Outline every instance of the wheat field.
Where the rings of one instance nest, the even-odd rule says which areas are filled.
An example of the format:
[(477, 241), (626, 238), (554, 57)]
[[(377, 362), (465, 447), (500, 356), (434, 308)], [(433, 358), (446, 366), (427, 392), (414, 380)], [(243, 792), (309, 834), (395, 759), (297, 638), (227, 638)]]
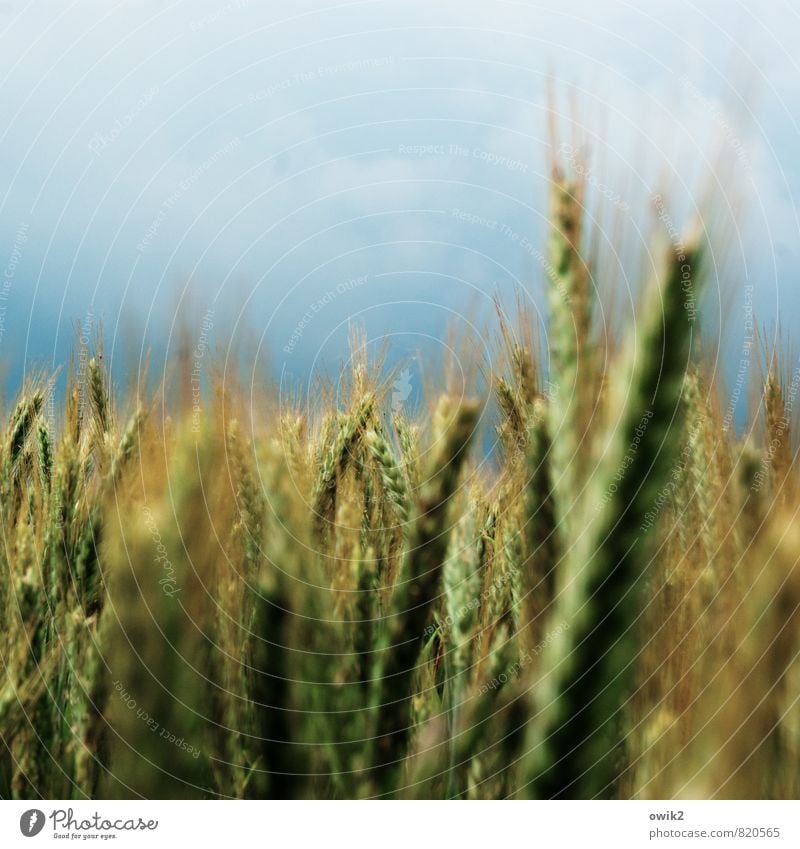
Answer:
[(799, 376), (787, 369), (785, 352), (760, 340), (754, 353), (759, 374), (746, 428), (731, 422), (729, 390), (712, 373), (700, 340), (706, 237), (699, 227), (660, 254), (660, 272), (641, 289), (640, 321), (611, 346), (598, 333), (581, 180), (554, 167), (547, 257), (548, 333), (541, 343), (526, 309), (498, 309), (496, 358), (463, 373), (445, 366), (416, 411), (395, 412), (390, 401), (395, 372), (369, 357), (357, 331), (336, 393), (322, 386), (313, 399), (286, 404), (267, 377), (253, 390), (218, 368), (201, 400), (191, 395), (191, 358), (179, 358), (159, 387), (120, 391), (107, 374), (100, 339), (78, 341), (56, 416), (52, 417), (54, 375), (40, 373), (6, 406), (0, 448), (0, 659), (0, 796), (4, 798), (796, 798), (800, 796), (798, 495), (792, 415)]

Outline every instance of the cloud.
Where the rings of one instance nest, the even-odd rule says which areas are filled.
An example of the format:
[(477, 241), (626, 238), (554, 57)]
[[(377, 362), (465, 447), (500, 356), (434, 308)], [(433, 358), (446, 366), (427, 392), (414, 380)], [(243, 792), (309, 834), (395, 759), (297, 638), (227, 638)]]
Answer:
[[(169, 288), (187, 283), (198, 301), (220, 300), (235, 317), (244, 306), (257, 333), (277, 319), (287, 327), (333, 282), (361, 274), (395, 282), (416, 297), (427, 291), (456, 310), (473, 287), (487, 294), (521, 280), (534, 298), (541, 296), (541, 264), (520, 241), (541, 239), (547, 174), (546, 83), (549, 72), (574, 86), (574, 104), (560, 85), (561, 138), (589, 141), (595, 185), (644, 203), (664, 175), (671, 176), (674, 208), (688, 210), (702, 189), (703, 152), (717, 144), (756, 188), (752, 229), (743, 235), (749, 273), (782, 292), (796, 262), (796, 126), (787, 105), (797, 101), (800, 76), (791, 49), (799, 24), (783, 3), (770, 4), (757, 21), (748, 10), (715, 0), (639, 9), (622, 2), (407, 2), (303, 2), (290, 10), (248, 1), (108, 4), (85, 0), (70, 4), (6, 4), (0, 36), (0, 80), (8, 120), (0, 135), (0, 151), (11, 175), (0, 202), (0, 222), (8, 232), (29, 221), (30, 236), (8, 305), (13, 317), (1, 346), (15, 355), (15, 368), (29, 353), (51, 354), (56, 329), (63, 354), (65, 326), (92, 306), (113, 326), (122, 312), (149, 316), (154, 339), (171, 319), (175, 300)], [(387, 286), (374, 283), (342, 299), (321, 318), (318, 328), (388, 297)], [(736, 80), (760, 75), (760, 54), (744, 39), (753, 31), (769, 57), (768, 76), (758, 81), (761, 101)], [(474, 211), (498, 227), (476, 226), (452, 216), (453, 209)], [(636, 244), (635, 227), (647, 222), (632, 216), (629, 239)], [(452, 276), (432, 282), (425, 271)], [(729, 219), (744, 226), (732, 204)], [(730, 184), (720, 186), (723, 209)]]

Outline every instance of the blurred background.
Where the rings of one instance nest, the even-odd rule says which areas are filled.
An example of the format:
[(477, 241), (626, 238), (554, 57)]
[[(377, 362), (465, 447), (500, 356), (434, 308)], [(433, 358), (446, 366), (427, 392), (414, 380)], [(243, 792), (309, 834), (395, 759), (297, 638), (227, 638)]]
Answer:
[[(798, 133), (800, 12), (785, 0), (760, 3), (757, 12), (731, 0), (669, 3), (577, 2), (296, 2), (286, 6), (241, 0), (13, 2), (0, 6), (0, 168), (0, 266), (0, 360), (6, 393), (14, 392), (29, 372), (63, 364), (79, 336), (104, 331), (109, 368), (121, 384), (151, 355), (151, 377), (158, 378), (183, 343), (202, 359), (209, 350), (252, 367), (247, 378), (261, 381), (267, 368), (293, 391), (304, 389), (315, 369), (333, 374), (347, 355), (348, 323), (363, 325), (370, 345), (385, 345), (390, 364), (403, 364), (401, 403), (421, 385), (426, 367), (444, 356), (451, 325), (480, 353), (496, 295), (511, 305), (518, 291), (543, 330), (547, 193), (552, 158), (587, 172), (598, 260), (597, 283), (616, 313), (598, 317), (611, 328), (632, 319), (636, 289), (649, 268), (651, 236), (674, 242), (692, 216), (701, 214), (716, 235), (704, 313), (709, 344), (721, 346), (719, 367), (730, 387), (742, 379), (742, 354), (756, 322), (792, 338), (798, 332)], [(553, 91), (554, 121), (548, 110), (548, 88)]]

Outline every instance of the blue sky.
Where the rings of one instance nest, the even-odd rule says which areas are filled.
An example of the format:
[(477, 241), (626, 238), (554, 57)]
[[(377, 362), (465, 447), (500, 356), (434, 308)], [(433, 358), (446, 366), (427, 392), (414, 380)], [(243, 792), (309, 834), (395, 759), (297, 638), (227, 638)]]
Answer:
[(72, 345), (74, 322), (102, 323), (118, 376), (122, 356), (153, 348), (156, 373), (175, 350), (175, 325), (188, 315), (190, 337), (208, 326), (211, 347), (248, 342), (279, 372), (302, 381), (313, 367), (332, 368), (344, 355), (348, 322), (356, 319), (376, 342), (388, 333), (392, 358), (441, 356), (445, 326), (455, 321), (477, 349), (488, 343), (479, 323), (496, 291), (509, 299), (520, 286), (534, 313), (544, 317), (542, 254), (547, 191), (546, 79), (551, 71), (558, 80), (561, 138), (585, 146), (598, 206), (605, 284), (620, 287), (622, 325), (648, 256), (642, 246), (660, 233), (648, 198), (662, 190), (678, 226), (701, 207), (717, 236), (707, 306), (711, 319), (729, 299), (727, 372), (736, 371), (744, 286), (752, 284), (758, 321), (780, 319), (789, 337), (798, 327), (798, 132), (800, 15), (787, 1), (766, 2), (755, 12), (736, 2), (665, 3), (567, 2), (380, 2), (264, 4), (253, 2), (15, 2), (0, 5), (0, 86), (4, 117), (0, 131), (0, 223), (5, 234), (0, 285), (0, 355), (9, 387), (35, 364), (60, 364)]

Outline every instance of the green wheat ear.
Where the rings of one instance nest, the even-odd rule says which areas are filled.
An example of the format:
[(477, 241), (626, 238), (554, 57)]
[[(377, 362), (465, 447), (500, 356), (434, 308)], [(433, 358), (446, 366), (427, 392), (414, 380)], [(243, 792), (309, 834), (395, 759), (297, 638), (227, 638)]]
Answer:
[(473, 638), (477, 622), (477, 610), (480, 599), (481, 581), (479, 552), (477, 543), (476, 508), (473, 501), (466, 509), (452, 533), (443, 572), (446, 614), (445, 631), (448, 637), (448, 665), (447, 682), (450, 711), (449, 719), (451, 735), (450, 743), (451, 757), (449, 772), (448, 796), (453, 797), (465, 791), (467, 778), (465, 764), (457, 764), (455, 760), (456, 744), (452, 735), (460, 726), (461, 705), (465, 697), (472, 657)]
[(373, 393), (368, 392), (359, 400), (354, 409), (340, 419), (338, 432), (322, 453), (319, 473), (315, 481), (312, 495), (315, 535), (319, 544), (326, 548), (330, 526), (334, 523), (337, 498), (337, 490), (342, 476), (348, 467), (352, 464), (365, 429), (373, 417), (376, 399)]
[(111, 424), (110, 402), (103, 368), (94, 356), (88, 363), (88, 385), (90, 401), (100, 432), (104, 434), (109, 432)]
[(117, 481), (135, 454), (139, 443), (146, 416), (146, 412), (140, 404), (130, 418), (121, 437), (112, 461), (111, 474), (113, 480)]
[(383, 650), (380, 655), (374, 698), (375, 724), (371, 761), (369, 793), (391, 793), (397, 785), (396, 778), (402, 768), (408, 745), (413, 678), (417, 661), (425, 639), (425, 629), (439, 593), (442, 567), (447, 554), (447, 535), (441, 532), (447, 521), (448, 505), (458, 486), (459, 476), (477, 420), (479, 405), (474, 402), (461, 402), (445, 394), (440, 400), (434, 416), (434, 453), (422, 486), (408, 545), (408, 552), (393, 600), (392, 612), (388, 619)]
[(408, 519), (408, 491), (404, 477), (387, 440), (375, 430), (368, 430), (365, 435), (365, 443), (377, 465), (384, 491), (395, 508), (398, 522), (404, 524)]
[(557, 166), (552, 174), (551, 203), (551, 225), (549, 245), (548, 292), (551, 373), (557, 382), (557, 388), (548, 407), (549, 428), (552, 445), (552, 463), (559, 518), (568, 535), (573, 521), (573, 503), (578, 491), (579, 468), (585, 419), (589, 361), (587, 345), (591, 322), (591, 304), (588, 269), (582, 256), (583, 183), (581, 179), (569, 182)]
[(529, 653), (544, 637), (544, 624), (556, 594), (556, 570), (563, 555), (556, 518), (551, 467), (552, 448), (547, 425), (548, 418), (547, 403), (539, 397), (534, 403), (528, 430), (526, 506), (524, 533), (526, 538), (528, 558), (520, 570), (520, 635), (523, 654)]
[(51, 488), (53, 461), (52, 447), (49, 433), (46, 422), (40, 418), (37, 427), (37, 436), (39, 463), (41, 483), (43, 492), (49, 493)]
[[(610, 794), (619, 773), (619, 725), (632, 684), (633, 666), (638, 650), (636, 633), (632, 625), (640, 614), (640, 598), (649, 555), (641, 524), (669, 475), (682, 432), (681, 399), (684, 375), (689, 365), (694, 328), (692, 308), (696, 297), (700, 254), (699, 234), (669, 260), (662, 283), (652, 291), (642, 335), (640, 362), (635, 364), (630, 394), (616, 446), (615, 467), (587, 510), (600, 510), (599, 521), (586, 538), (591, 547), (583, 545), (579, 592), (562, 593), (551, 622), (569, 625), (547, 648), (548, 675), (539, 687), (538, 699), (544, 718), (529, 728), (528, 788), (538, 798), (568, 797), (589, 798)], [(617, 469), (625, 469), (620, 480), (615, 475)]]
[(419, 426), (412, 424), (404, 415), (398, 415), (395, 419), (394, 423), (402, 456), (403, 468), (409, 489), (415, 491), (419, 484), (419, 465), (420, 461), (418, 441), (419, 437)]
[(19, 459), (23, 448), (41, 411), (43, 400), (42, 392), (36, 391), (29, 397), (23, 397), (17, 405), (11, 417), (7, 438), (6, 461), (9, 466), (13, 467)]

